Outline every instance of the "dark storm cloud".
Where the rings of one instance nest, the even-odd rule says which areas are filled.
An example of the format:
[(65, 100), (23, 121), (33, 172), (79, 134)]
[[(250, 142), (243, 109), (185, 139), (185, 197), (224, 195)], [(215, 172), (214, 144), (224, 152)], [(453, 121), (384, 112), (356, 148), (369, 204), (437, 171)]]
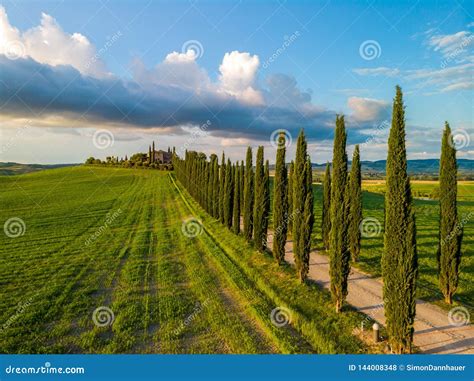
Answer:
[[(181, 126), (200, 126), (210, 121), (208, 129), (214, 136), (225, 137), (242, 137), (266, 140), (275, 129), (288, 129), (295, 137), (300, 129), (304, 128), (307, 136), (312, 139), (331, 139), (335, 116), (334, 111), (318, 109), (310, 103), (310, 94), (301, 92), (296, 89), (296, 82), (290, 77), (280, 75), (269, 79), (265, 95), (268, 106), (260, 106), (243, 104), (232, 97), (209, 91), (198, 92), (173, 86), (142, 86), (134, 81), (127, 81), (114, 77), (99, 79), (85, 76), (70, 66), (51, 66), (39, 63), (31, 59), (10, 60), (0, 54), (0, 109), (2, 113), (29, 118), (60, 114), (74, 120), (105, 124), (111, 123), (130, 127), (147, 128), (166, 128), (169, 133), (182, 133)], [(366, 139), (356, 131), (366, 126), (359, 126), (348, 134), (352, 142)]]

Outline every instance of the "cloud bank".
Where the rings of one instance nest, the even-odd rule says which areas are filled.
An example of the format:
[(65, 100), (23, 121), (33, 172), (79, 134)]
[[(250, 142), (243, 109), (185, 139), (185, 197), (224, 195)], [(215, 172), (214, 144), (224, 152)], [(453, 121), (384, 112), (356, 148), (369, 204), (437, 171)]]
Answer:
[[(259, 79), (260, 58), (248, 52), (230, 51), (223, 56), (217, 80), (212, 81), (205, 69), (199, 66), (197, 53), (192, 49), (182, 52), (172, 52), (152, 68), (147, 68), (141, 60), (135, 59), (131, 64), (132, 79), (122, 79), (110, 74), (100, 56), (101, 49), (97, 49), (86, 37), (79, 33), (67, 34), (51, 16), (42, 13), (40, 25), (22, 32), (10, 25), (5, 9), (0, 6), (0, 72), (0, 108), (4, 118), (30, 118), (48, 125), (48, 121), (61, 120), (62, 126), (80, 127), (103, 126), (147, 129), (151, 128), (171, 134), (184, 134), (187, 128), (210, 122), (208, 130), (213, 136), (228, 139), (267, 139), (275, 129), (286, 129), (295, 135), (304, 127), (308, 138), (331, 139), (336, 112), (312, 103), (311, 94), (300, 90), (294, 78), (284, 74), (275, 74)], [(354, 112), (352, 120), (357, 121), (348, 137), (354, 141), (363, 139), (356, 133), (378, 123), (382, 115), (377, 109), (385, 105), (384, 101), (350, 98), (349, 105)], [(53, 121), (50, 127), (58, 127)]]

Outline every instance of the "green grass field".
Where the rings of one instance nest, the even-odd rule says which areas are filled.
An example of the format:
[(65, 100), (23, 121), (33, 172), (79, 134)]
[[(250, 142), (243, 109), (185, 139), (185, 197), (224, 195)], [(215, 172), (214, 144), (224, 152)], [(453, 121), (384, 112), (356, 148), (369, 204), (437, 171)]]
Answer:
[[(430, 200), (414, 199), (417, 225), (417, 246), (419, 258), (419, 264), (418, 297), (435, 303), (447, 309), (438, 287), (437, 266), (437, 261), (436, 257), (438, 241), (438, 200)], [(461, 223), (464, 219), (464, 235), (462, 249), (463, 255), (461, 265), (461, 274), (458, 290), (453, 301), (461, 303), (474, 312), (474, 182), (460, 182), (458, 186), (458, 211)], [(362, 238), (362, 246), (360, 259), (356, 266), (361, 269), (376, 276), (381, 276), (381, 257), (383, 249), (384, 199), (383, 195), (384, 189), (383, 180), (363, 182), (363, 202), (364, 218), (373, 218), (375, 228), (374, 233)], [(321, 232), (320, 228), (322, 195), (322, 189), (320, 185), (315, 185), (315, 217), (316, 221), (313, 236), (313, 243), (316, 248), (321, 249)], [(429, 193), (437, 186), (437, 182), (413, 181), (412, 189)]]
[[(1, 223), (17, 217), (25, 223), (18, 232), (11, 224), (0, 237), (0, 353), (365, 353), (380, 350), (366, 345), (352, 333), (364, 316), (350, 309), (341, 316), (334, 314), (328, 293), (314, 284), (298, 285), (291, 267), (278, 267), (270, 256), (257, 253), (242, 238), (232, 234), (202, 211), (184, 190), (178, 191), (170, 174), (161, 171), (105, 168), (73, 167), (9, 177), (0, 177)], [(280, 327), (271, 320), (271, 312), (277, 308), (286, 308), (292, 322)], [(189, 237), (189, 219), (193, 214), (201, 219), (205, 226), (196, 237)]]

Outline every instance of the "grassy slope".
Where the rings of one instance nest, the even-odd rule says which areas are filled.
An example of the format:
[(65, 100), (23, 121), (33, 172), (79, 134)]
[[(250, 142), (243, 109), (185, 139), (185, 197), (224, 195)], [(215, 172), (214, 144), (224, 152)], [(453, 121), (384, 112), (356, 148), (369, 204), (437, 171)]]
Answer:
[[(360, 315), (350, 311), (340, 319), (331, 312), (328, 296), (314, 285), (297, 287), (290, 269), (275, 267), (271, 258), (255, 253), (250, 247), (204, 215), (202, 219), (209, 225), (210, 234), (204, 233), (195, 238), (186, 238), (181, 231), (183, 221), (190, 213), (188, 207), (171, 183), (167, 173), (156, 171), (73, 167), (13, 177), (0, 177), (1, 223), (12, 217), (20, 217), (26, 224), (25, 235), (15, 238), (0, 234), (0, 344), (0, 352), (17, 353), (241, 353), (304, 352), (356, 352), (368, 350), (350, 332), (360, 321)], [(277, 304), (293, 308), (294, 322), (280, 330), (271, 323), (269, 313)], [(115, 312), (113, 327), (95, 327), (91, 315), (98, 306), (108, 306)], [(96, 232), (96, 238), (87, 243)]]

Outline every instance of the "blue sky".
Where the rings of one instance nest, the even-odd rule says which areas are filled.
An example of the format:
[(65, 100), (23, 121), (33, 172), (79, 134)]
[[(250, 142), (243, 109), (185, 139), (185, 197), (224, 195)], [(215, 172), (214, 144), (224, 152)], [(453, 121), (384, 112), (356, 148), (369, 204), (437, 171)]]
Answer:
[[(314, 161), (321, 162), (331, 159), (332, 130), (336, 113), (345, 113), (350, 152), (356, 143), (361, 144), (362, 159), (385, 159), (390, 106), (396, 83), (403, 87), (407, 109), (407, 137), (409, 158), (438, 158), (441, 132), (445, 120), (450, 121), (459, 150), (459, 157), (474, 158), (472, 106), (473, 102), (474, 32), (472, 1), (433, 2), (333, 1), (179, 1), (175, 2), (139, 1), (40, 1), (24, 2), (5, 0), (2, 7), (0, 53), (1, 161), (54, 163), (83, 161), (87, 156), (123, 155), (146, 150), (152, 138), (163, 146), (201, 150), (207, 153), (226, 151), (235, 159), (243, 159), (246, 145), (265, 145), (271, 162), (274, 155), (270, 138), (275, 130), (285, 128), (293, 140), (302, 126), (310, 140), (310, 153)], [(105, 147), (96, 142), (100, 133), (110, 140)]]

